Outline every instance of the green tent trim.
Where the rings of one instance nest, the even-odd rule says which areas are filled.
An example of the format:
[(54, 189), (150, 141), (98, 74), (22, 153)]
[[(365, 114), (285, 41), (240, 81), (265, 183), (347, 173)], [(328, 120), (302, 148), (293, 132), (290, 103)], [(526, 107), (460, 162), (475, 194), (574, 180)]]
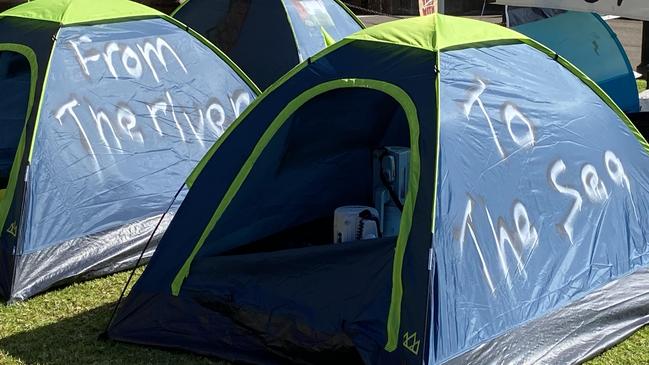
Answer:
[[(54, 22), (64, 25), (82, 25), (98, 24), (110, 21), (124, 21), (149, 18), (161, 18), (183, 29), (215, 53), (249, 86), (256, 96), (262, 93), (256, 85), (229, 57), (205, 38), (181, 22), (165, 14), (141, 4), (128, 0), (97, 1), (93, 0), (40, 0), (25, 3), (0, 13), (0, 17), (14, 17)], [(56, 46), (56, 43), (51, 50), (47, 66), (36, 117), (33, 134), (35, 135), (38, 129), (41, 113), (43, 94), (47, 89), (47, 84), (49, 79), (50, 61)], [(31, 162), (33, 156), (34, 138), (32, 140), (27, 161)], [(30, 99), (30, 105), (34, 100)]]
[(365, 25), (360, 19), (343, 1), (339, 0), (334, 0), (334, 2), (335, 2), (345, 10), (355, 21), (363, 30), (367, 27)]
[(47, 1), (32, 1), (22, 4), (0, 13), (0, 17), (8, 16), (40, 20), (54, 22), (64, 25), (79, 24), (84, 23), (106, 21), (127, 18), (152, 17), (160, 17), (167, 18), (167, 15), (149, 7), (138, 3), (126, 0), (113, 0), (107, 1), (85, 0), (49, 0)]
[[(382, 81), (362, 79), (339, 79), (318, 85), (304, 92), (285, 107), (278, 115), (264, 133), (230, 186), (195, 246), (172, 282), (171, 291), (174, 296), (178, 296), (184, 281), (188, 275), (193, 261), (215, 226), (245, 181), (257, 160), (274, 136), (294, 112), (307, 102), (317, 96), (332, 90), (346, 88), (365, 88), (380, 91), (394, 98), (401, 106), (405, 112), (410, 130), (411, 156), (410, 164), (411, 172), (408, 189), (393, 261), (392, 290), (388, 322), (389, 346), (396, 348), (400, 320), (403, 292), (402, 273), (403, 261), (411, 227), (415, 201), (419, 189), (420, 171), (419, 140), (419, 122), (415, 105), (410, 96), (397, 86)], [(396, 332), (397, 336), (390, 336)]]
[(22, 161), (25, 152), (26, 136), (26, 126), (31, 116), (38, 79), (38, 65), (35, 52), (30, 48), (24, 45), (9, 43), (0, 44), (0, 51), (9, 51), (21, 54), (28, 60), (30, 67), (30, 87), (29, 98), (23, 128), (10, 173), (9, 179), (6, 190), (3, 196), (0, 200), (0, 229), (3, 229), (14, 197), (21, 165), (20, 161)]

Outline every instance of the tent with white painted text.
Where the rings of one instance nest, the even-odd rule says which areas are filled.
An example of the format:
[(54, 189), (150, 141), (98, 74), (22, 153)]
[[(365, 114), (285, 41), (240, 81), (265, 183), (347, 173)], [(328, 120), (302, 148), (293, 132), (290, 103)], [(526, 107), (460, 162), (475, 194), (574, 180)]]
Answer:
[(312, 56), (330, 44), (364, 28), (361, 21), (339, 0), (186, 0), (171, 15), (191, 27), (212, 42), (230, 57), (261, 89), (265, 89), (296, 65)]
[(216, 140), (258, 93), (256, 86), (214, 46), (175, 20), (145, 6), (125, 0), (98, 1), (88, 0), (40, 0), (23, 4), (0, 14), (0, 238), (0, 298), (6, 301), (22, 300), (55, 286), (132, 267), (142, 252), (146, 261), (155, 247), (158, 236), (143, 254), (143, 248), (164, 212), (171, 212), (159, 226), (163, 232), (176, 208), (171, 202), (182, 200), (186, 192), (179, 190), (184, 180)]
[(649, 146), (620, 108), (588, 77), (555, 52), (524, 35), (504, 27), (468, 19), (434, 15), (380, 24), (347, 37), (295, 68), (253, 102), (199, 164), (187, 180), (189, 191), (146, 269), (118, 310), (106, 334), (114, 340), (193, 351), (239, 362), (261, 364), (576, 364), (621, 340), (649, 321)]

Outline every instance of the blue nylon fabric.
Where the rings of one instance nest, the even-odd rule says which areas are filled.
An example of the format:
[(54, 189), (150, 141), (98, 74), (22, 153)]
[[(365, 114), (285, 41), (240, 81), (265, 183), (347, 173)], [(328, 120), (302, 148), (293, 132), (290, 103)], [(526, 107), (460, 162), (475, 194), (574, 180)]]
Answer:
[[(29, 252), (60, 242), (116, 227), (164, 212), (187, 176), (213, 143), (255, 95), (233, 70), (207, 47), (180, 28), (162, 19), (152, 19), (99, 25), (66, 27), (59, 32), (41, 112), (29, 174), (28, 207), (23, 252)], [(158, 48), (164, 63), (156, 54)]]
[(550, 58), (526, 45), (508, 45), (488, 48), (458, 50), (441, 54), (441, 132), (435, 242), (438, 279), (435, 293), (437, 322), (432, 329), (437, 348), (430, 352), (430, 363), (439, 363), (529, 320), (537, 318), (579, 298), (602, 285), (649, 263), (649, 247), (647, 243), (649, 178), (644, 167), (649, 166), (649, 158), (628, 128), (610, 108), (581, 81)]
[(623, 48), (612, 29), (608, 25), (599, 15), (593, 13), (573, 12), (569, 11), (550, 18), (517, 26), (514, 29), (546, 45), (575, 65), (597, 83), (625, 112), (631, 113), (640, 111), (638, 94), (633, 69)]
[(338, 41), (346, 36), (361, 30), (360, 26), (343, 8), (333, 1), (313, 0), (282, 0), (288, 14), (293, 30), (296, 39), (300, 61), (304, 61), (326, 47), (321, 28), (323, 28), (334, 40)]

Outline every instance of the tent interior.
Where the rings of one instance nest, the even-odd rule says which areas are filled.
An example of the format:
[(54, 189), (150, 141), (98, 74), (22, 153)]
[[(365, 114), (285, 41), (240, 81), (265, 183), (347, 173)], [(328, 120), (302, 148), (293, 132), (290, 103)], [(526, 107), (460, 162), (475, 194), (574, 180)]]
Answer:
[[(361, 360), (356, 349), (383, 348), (385, 339), (385, 322), (389, 308), (396, 235), (334, 243), (334, 209), (348, 205), (373, 206), (374, 155), (385, 146), (410, 147), (408, 122), (400, 104), (384, 92), (360, 88), (344, 88), (326, 92), (315, 97), (297, 109), (271, 139), (203, 246), (182, 289), (185, 294), (195, 298), (215, 315), (222, 313), (234, 323), (233, 333), (250, 330), (277, 337), (243, 350), (249, 353), (272, 342), (272, 353), (288, 349), (284, 356), (304, 359), (311, 363), (329, 363), (334, 360), (356, 363)], [(229, 344), (241, 349), (242, 344)]]
[(31, 84), (31, 71), (29, 62), (22, 54), (10, 51), (0, 51), (0, 89), (5, 91), (0, 101), (0, 200), (2, 200), (9, 178), (25, 122)]
[[(392, 97), (379, 91), (368, 89), (346, 88), (326, 92), (305, 103), (290, 117), (274, 136), (255, 164), (245, 182), (222, 216), (220, 227), (226, 227), (229, 232), (219, 231), (216, 237), (209, 237), (205, 247), (213, 247), (218, 250), (229, 247), (227, 254), (262, 252), (330, 244), (334, 242), (333, 225), (335, 208), (351, 205), (373, 207), (373, 153), (385, 146), (409, 147), (409, 128), (402, 108)], [(210, 239), (217, 239), (219, 244), (209, 245)]]

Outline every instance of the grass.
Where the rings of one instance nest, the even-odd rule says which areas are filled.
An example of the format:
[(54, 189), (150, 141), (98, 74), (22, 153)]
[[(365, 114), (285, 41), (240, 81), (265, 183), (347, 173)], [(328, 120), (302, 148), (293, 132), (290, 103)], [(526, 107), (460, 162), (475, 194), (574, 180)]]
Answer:
[[(26, 302), (8, 306), (0, 306), (0, 365), (36, 364), (51, 365), (94, 364), (226, 364), (216, 360), (189, 354), (118, 343), (97, 341), (97, 337), (104, 329), (111, 313), (114, 304), (129, 274), (120, 273), (111, 276), (73, 285), (38, 296)], [(591, 365), (649, 364), (649, 327), (644, 327), (619, 345), (607, 351), (587, 364)], [(136, 279), (141, 274), (142, 268), (136, 272)]]
[[(114, 305), (129, 274), (121, 273), (112, 276), (74, 285), (38, 296), (26, 302), (8, 306), (0, 305), (0, 365), (30, 364), (57, 365), (90, 364), (225, 364), (215, 360), (193, 355), (118, 343), (98, 341), (98, 335), (104, 330)], [(141, 268), (136, 275), (141, 274)]]
[(634, 364), (649, 364), (649, 327), (645, 326), (623, 342), (602, 354), (588, 363), (588, 365), (611, 365)]
[(646, 90), (647, 88), (647, 82), (648, 81), (639, 79), (640, 80), (636, 80), (637, 86), (640, 93)]

